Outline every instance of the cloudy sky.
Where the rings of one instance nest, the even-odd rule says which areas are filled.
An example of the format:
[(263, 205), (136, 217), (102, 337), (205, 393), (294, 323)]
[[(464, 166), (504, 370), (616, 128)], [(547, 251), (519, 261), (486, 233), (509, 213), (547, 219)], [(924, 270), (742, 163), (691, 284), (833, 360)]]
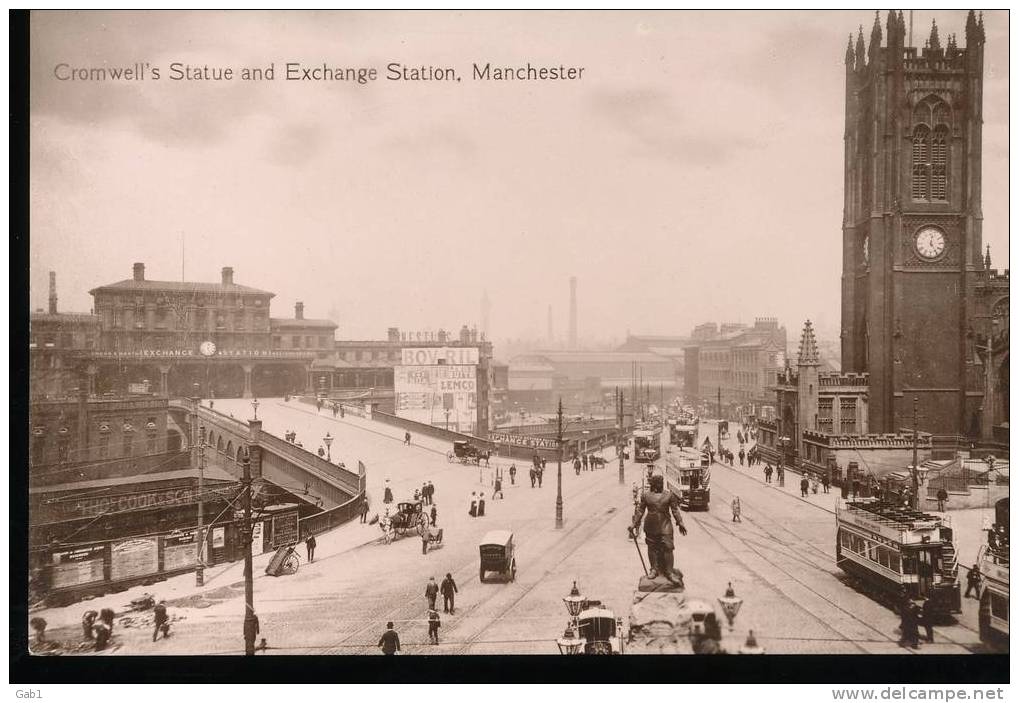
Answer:
[[(61, 310), (89, 310), (89, 288), (131, 277), (132, 262), (145, 262), (150, 279), (177, 280), (187, 280), (218, 281), (221, 266), (233, 266), (236, 282), (274, 291), (273, 315), (290, 316), (295, 299), (305, 301), (307, 317), (334, 315), (343, 338), (379, 338), (390, 325), (418, 331), (479, 321), (481, 292), (488, 290), (493, 338), (545, 336), (547, 305), (553, 304), (557, 333), (565, 333), (569, 275), (578, 276), (580, 337), (606, 339), (632, 333), (683, 334), (705, 319), (752, 322), (755, 316), (776, 316), (793, 330), (812, 317), (827, 337), (838, 331), (843, 171), (844, 57), (847, 35), (862, 23), (868, 38), (872, 12), (375, 13), (33, 13), (31, 104), (31, 301), (45, 307), (48, 270), (57, 271)], [(1008, 24), (1004, 12), (985, 14), (984, 235), (999, 268), (1007, 266)], [(286, 82), (280, 76), (285, 62), (384, 69), (387, 62), (455, 67), (461, 83), (375, 81), (370, 84)], [(474, 82), (470, 71), (474, 63), (584, 66), (584, 79), (570, 82)], [(273, 83), (166, 81), (171, 62), (226, 67), (277, 67)], [(54, 67), (128, 67), (138, 61), (162, 68), (164, 80), (127, 82), (58, 81)], [(964, 45), (964, 12), (937, 12), (941, 41), (954, 31)], [(924, 45), (933, 14), (914, 11), (914, 45)]]

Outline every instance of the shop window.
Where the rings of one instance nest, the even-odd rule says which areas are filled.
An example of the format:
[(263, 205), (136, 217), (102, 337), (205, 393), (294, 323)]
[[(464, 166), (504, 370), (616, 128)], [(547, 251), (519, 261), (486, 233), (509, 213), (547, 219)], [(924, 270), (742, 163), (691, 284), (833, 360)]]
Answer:
[(301, 349), (301, 337), (295, 334), (292, 338), (292, 348), (297, 349)]

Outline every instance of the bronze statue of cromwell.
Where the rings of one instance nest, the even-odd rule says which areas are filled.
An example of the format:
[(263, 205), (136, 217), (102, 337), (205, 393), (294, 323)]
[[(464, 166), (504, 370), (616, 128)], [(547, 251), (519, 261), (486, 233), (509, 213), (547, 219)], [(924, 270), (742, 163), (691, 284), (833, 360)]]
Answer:
[(682, 574), (674, 568), (674, 545), (671, 515), (680, 533), (685, 536), (687, 532), (680, 511), (680, 502), (678, 497), (664, 486), (664, 476), (654, 475), (649, 478), (649, 491), (645, 491), (637, 504), (629, 531), (630, 537), (634, 539), (643, 517), (645, 538), (651, 570), (649, 576), (653, 579), (661, 576), (673, 583), (682, 586)]

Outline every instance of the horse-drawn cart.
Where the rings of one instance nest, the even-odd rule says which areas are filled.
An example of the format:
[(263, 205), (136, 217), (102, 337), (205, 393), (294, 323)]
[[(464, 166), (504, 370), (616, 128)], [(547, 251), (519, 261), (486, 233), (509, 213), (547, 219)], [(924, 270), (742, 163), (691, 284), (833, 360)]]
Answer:
[(479, 449), (466, 440), (457, 440), (453, 442), (453, 449), (447, 453), (447, 460), (451, 463), (459, 462), (465, 465), (473, 464), (478, 466), (483, 460), (488, 465), (490, 455), (489, 451)]

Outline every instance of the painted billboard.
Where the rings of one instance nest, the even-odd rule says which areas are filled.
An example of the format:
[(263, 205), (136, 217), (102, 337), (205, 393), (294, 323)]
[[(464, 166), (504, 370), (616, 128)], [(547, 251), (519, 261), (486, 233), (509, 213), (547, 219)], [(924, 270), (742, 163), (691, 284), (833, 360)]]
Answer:
[(477, 376), (478, 350), (469, 348), (402, 349), (403, 365), (394, 367), (395, 408), (397, 416), (454, 431), (471, 434), (475, 432), (477, 413)]

